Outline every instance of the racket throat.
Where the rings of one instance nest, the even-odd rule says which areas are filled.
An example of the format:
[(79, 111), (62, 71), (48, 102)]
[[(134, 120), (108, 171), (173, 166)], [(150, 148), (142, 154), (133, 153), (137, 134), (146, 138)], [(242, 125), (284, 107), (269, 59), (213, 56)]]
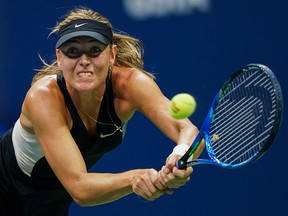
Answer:
[(194, 141), (190, 147), (184, 155), (177, 161), (176, 162), (175, 166), (180, 169), (185, 169), (191, 161), (188, 160), (191, 158), (193, 158), (193, 154), (200, 144), (204, 136), (204, 135), (203, 131), (202, 133), (198, 133), (198, 134)]

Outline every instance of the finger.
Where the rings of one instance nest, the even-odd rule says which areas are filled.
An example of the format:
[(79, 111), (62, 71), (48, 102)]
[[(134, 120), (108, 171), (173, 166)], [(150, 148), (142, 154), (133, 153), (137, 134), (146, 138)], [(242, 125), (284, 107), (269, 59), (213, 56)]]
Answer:
[(160, 172), (159, 172), (161, 183), (166, 186), (166, 184), (170, 181), (174, 179), (174, 175), (170, 169), (168, 168), (166, 167), (168, 166), (163, 166)]
[(192, 167), (188, 167), (185, 169), (179, 169), (176, 167), (173, 168), (173, 173), (176, 177), (185, 178), (191, 175), (193, 171), (193, 168)]
[(193, 171), (192, 167), (188, 167), (187, 169), (179, 169), (176, 167), (173, 168), (172, 172), (168, 173), (169, 170), (165, 165), (160, 172), (161, 178), (163, 181), (162, 185), (163, 184), (165, 184), (166, 187), (171, 188), (178, 188), (182, 186), (187, 182), (190, 180), (190, 176)]
[(143, 200), (147, 200), (148, 196), (147, 198), (146, 194), (141, 187), (135, 186), (133, 188), (133, 192), (139, 196), (140, 198), (141, 196), (140, 200), (145, 201)]
[[(159, 171), (162, 180), (162, 184), (163, 184), (168, 188), (177, 188), (182, 185), (186, 182), (186, 179), (184, 179), (177, 177), (165, 166), (164, 166), (160, 172)], [(164, 192), (166, 192), (170, 194), (174, 192), (169, 190), (168, 190)]]
[(162, 177), (161, 174), (163, 172), (159, 171), (157, 177), (153, 182), (154, 186), (159, 190), (164, 191), (167, 187), (165, 186), (165, 182)]
[(165, 193), (166, 193), (170, 195), (172, 195), (174, 191), (173, 190), (172, 188), (167, 188), (166, 190), (165, 188)]
[(175, 165), (176, 161), (180, 158), (179, 157), (178, 155), (170, 155), (166, 162), (167, 169), (168, 167), (171, 171)]
[[(164, 192), (163, 190), (165, 186), (158, 184), (158, 189), (154, 183), (157, 182), (159, 174), (156, 170), (151, 170), (153, 171), (149, 172), (147, 176), (144, 176), (148, 179), (145, 179), (145, 186), (147, 186), (143, 188), (145, 193), (148, 200), (153, 200), (161, 196)], [(162, 189), (159, 189), (160, 188)]]
[[(133, 185), (133, 191), (138, 195), (146, 199), (147, 198), (152, 195), (151, 194), (149, 187), (149, 183), (151, 186), (150, 180), (149, 173), (151, 173), (151, 171), (146, 171), (146, 172), (140, 175), (137, 179)], [(153, 170), (152, 172), (152, 176), (154, 174)], [(156, 172), (157, 174), (157, 171)]]

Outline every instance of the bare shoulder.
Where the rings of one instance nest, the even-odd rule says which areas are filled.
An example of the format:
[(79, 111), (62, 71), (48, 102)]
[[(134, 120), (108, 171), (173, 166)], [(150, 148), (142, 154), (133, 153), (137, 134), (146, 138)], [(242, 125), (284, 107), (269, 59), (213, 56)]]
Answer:
[(33, 122), (36, 122), (36, 119), (43, 119), (49, 116), (56, 116), (66, 113), (65, 103), (64, 98), (59, 88), (55, 79), (51, 77), (43, 77), (32, 85), (28, 91), (25, 98), (23, 103), (22, 108), (20, 119), (22, 124), (25, 129), (29, 131), (33, 131)]
[(55, 79), (55, 78), (46, 76), (40, 79), (32, 85), (30, 89), (28, 90), (24, 103), (26, 102), (29, 103), (35, 103), (33, 102), (42, 103), (49, 102), (50, 99), (55, 99), (53, 100), (57, 101), (57, 98), (63, 98), (63, 95), (62, 95)]
[(143, 92), (143, 93), (151, 91), (160, 90), (158, 86), (153, 79), (141, 71), (135, 68), (122, 68), (116, 67), (113, 71), (113, 86), (114, 92), (117, 96), (126, 98), (124, 97), (126, 96), (135, 93), (139, 93)]
[(167, 99), (162, 93), (159, 87), (154, 80), (141, 71), (134, 68), (118, 68), (118, 67), (113, 70), (112, 80), (113, 84), (113, 89), (115, 97), (114, 103), (115, 105), (116, 111), (121, 120), (123, 119), (126, 120), (130, 118), (133, 115), (134, 111), (138, 110), (145, 113), (147, 111), (146, 107), (151, 107), (151, 104), (155, 104), (155, 101), (160, 102)]
[(45, 76), (41, 78), (31, 84), (30, 88), (26, 94), (26, 96), (30, 94), (30, 93), (36, 91), (34, 90), (44, 89), (46, 87), (50, 86), (50, 85), (55, 83), (56, 84), (57, 84), (56, 77), (49, 76)]

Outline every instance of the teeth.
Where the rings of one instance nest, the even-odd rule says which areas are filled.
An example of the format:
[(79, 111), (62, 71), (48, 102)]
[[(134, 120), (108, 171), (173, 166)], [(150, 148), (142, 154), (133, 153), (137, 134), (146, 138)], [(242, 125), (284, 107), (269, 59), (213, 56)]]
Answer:
[(90, 72), (80, 72), (79, 75), (82, 76), (91, 76), (93, 74)]

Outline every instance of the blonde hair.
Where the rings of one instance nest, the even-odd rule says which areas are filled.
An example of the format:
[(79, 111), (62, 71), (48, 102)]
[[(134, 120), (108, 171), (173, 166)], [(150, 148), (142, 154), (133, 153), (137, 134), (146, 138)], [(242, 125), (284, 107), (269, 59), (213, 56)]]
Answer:
[[(143, 57), (144, 51), (143, 46), (140, 40), (130, 36), (122, 32), (115, 33), (112, 26), (108, 19), (104, 17), (100, 14), (88, 8), (81, 7), (73, 10), (69, 12), (63, 20), (55, 26), (50, 34), (58, 33), (61, 28), (68, 23), (74, 20), (81, 19), (88, 19), (95, 20), (99, 22), (103, 23), (113, 30), (113, 42), (117, 47), (117, 52), (116, 59), (114, 65), (120, 67), (131, 68), (135, 68), (141, 71), (153, 79), (155, 78), (154, 75), (144, 70), (144, 66)], [(46, 63), (40, 56), (40, 58), (44, 65), (41, 70), (40, 69), (33, 78), (32, 83), (47, 75), (58, 74), (62, 74), (62, 70), (58, 67), (56, 59), (50, 64)]]

